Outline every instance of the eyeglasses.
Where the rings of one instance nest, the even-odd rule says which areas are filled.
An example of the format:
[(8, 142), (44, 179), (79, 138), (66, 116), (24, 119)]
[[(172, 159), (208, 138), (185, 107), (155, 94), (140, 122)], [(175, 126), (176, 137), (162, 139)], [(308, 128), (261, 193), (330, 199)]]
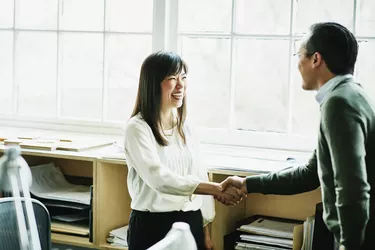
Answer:
[(303, 54), (299, 52), (296, 53), (295, 54), (294, 52), (293, 57), (298, 56), (299, 59), (301, 56), (309, 57), (313, 55), (315, 53), (303, 53)]

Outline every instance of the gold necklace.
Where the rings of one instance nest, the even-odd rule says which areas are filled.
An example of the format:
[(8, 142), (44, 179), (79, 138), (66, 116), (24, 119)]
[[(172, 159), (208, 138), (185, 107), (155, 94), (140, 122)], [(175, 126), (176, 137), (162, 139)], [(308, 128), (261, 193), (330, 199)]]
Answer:
[[(175, 125), (174, 122), (175, 118), (173, 114), (171, 116), (171, 123), (170, 121), (171, 127), (170, 125), (171, 129), (166, 130), (162, 129), (164, 136), (169, 136), (169, 137), (173, 135)], [(170, 133), (165, 133), (167, 131)]]

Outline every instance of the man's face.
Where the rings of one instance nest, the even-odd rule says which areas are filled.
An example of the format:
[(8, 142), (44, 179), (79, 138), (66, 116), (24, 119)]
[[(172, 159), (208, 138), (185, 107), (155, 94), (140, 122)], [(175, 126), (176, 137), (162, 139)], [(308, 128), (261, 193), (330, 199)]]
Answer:
[(302, 88), (305, 90), (317, 90), (318, 88), (318, 84), (316, 80), (316, 73), (317, 75), (315, 64), (315, 55), (313, 54), (308, 53), (305, 46), (307, 41), (308, 38), (309, 40), (310, 34), (306, 35), (301, 44), (297, 53), (298, 57), (298, 68), (302, 78)]

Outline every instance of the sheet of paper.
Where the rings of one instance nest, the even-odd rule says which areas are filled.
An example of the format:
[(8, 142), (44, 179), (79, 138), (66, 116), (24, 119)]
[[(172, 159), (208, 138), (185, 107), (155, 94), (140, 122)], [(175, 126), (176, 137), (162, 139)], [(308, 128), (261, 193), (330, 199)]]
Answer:
[[(237, 242), (236, 247), (235, 245), (235, 250), (247, 250), (251, 249), (262, 250), (286, 250), (286, 248), (282, 247), (283, 248), (274, 246), (267, 245), (263, 245), (255, 243), (251, 243)], [(287, 248), (290, 249), (292, 248)]]
[(284, 239), (272, 237), (257, 235), (248, 235), (242, 234), (244, 235), (240, 235), (241, 240), (242, 240), (259, 243), (264, 244), (276, 245), (277, 246), (292, 248), (293, 244), (293, 240), (289, 239)]
[(118, 239), (126, 240), (127, 238), (128, 225), (122, 227), (121, 228), (115, 229), (111, 231), (110, 232), (110, 236), (120, 238)]

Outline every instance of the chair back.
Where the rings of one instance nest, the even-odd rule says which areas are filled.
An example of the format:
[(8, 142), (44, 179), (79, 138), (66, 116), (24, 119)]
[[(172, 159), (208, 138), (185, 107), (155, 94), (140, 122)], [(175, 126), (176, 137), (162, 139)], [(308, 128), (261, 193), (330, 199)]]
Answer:
[(190, 225), (184, 222), (175, 222), (172, 226), (171, 230), (170, 230), (164, 238), (146, 250), (197, 250), (197, 246), (194, 238), (190, 229)]
[[(21, 249), (20, 245), (18, 228), (16, 212), (15, 205), (15, 200), (17, 199), (21, 200), (25, 212), (25, 198), (7, 197), (9, 198), (0, 198), (0, 250), (19, 250)], [(39, 236), (42, 250), (51, 250), (51, 224), (49, 212), (43, 204), (37, 200), (31, 199), (33, 206), (34, 212), (39, 233)], [(27, 221), (27, 218), (24, 219)]]

